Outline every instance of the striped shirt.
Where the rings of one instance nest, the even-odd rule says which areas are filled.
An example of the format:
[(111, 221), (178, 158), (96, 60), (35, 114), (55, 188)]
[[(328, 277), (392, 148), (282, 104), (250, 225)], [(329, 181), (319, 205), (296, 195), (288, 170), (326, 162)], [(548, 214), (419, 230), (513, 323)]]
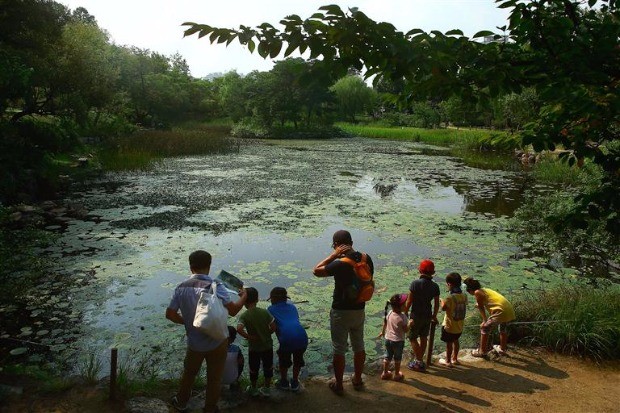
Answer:
[[(177, 286), (174, 293), (168, 308), (176, 311), (180, 310), (184, 322), (187, 338), (187, 345), (191, 350), (203, 352), (212, 350), (218, 347), (222, 342), (213, 339), (204, 333), (193, 327), (193, 322), (198, 301), (201, 291), (206, 288), (210, 291), (213, 280), (209, 275), (203, 274), (195, 274)], [(217, 282), (217, 295), (222, 301), (225, 307), (231, 301), (229, 294), (223, 284)]]

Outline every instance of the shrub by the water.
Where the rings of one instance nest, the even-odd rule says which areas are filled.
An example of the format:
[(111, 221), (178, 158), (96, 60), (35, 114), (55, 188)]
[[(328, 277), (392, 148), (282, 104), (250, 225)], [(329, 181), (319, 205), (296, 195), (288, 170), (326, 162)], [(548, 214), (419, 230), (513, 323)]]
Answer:
[(587, 283), (582, 285), (571, 285), (550, 290), (533, 292), (519, 296), (513, 303), (515, 307), (518, 322), (534, 322), (536, 323), (515, 325), (512, 334), (522, 342), (543, 346), (561, 353), (589, 357), (597, 361), (620, 358), (620, 289), (616, 284), (603, 288), (595, 288)]

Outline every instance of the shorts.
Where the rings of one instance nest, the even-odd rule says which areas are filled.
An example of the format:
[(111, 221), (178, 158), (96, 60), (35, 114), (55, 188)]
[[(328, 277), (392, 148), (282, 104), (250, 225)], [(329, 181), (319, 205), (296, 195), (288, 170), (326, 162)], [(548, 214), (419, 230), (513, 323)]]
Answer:
[(401, 361), (402, 359), (404, 347), (404, 341), (397, 341), (385, 340), (386, 353), (384, 357), (385, 361), (391, 361), (392, 359), (395, 361)]
[(365, 310), (343, 310), (331, 309), (330, 314), (330, 328), (333, 351), (334, 355), (345, 355), (347, 351), (349, 337), (351, 342), (351, 347), (354, 353), (364, 351), (364, 332)]
[(490, 333), (490, 330), (496, 325), (498, 325), (498, 329), (500, 333), (507, 333), (508, 331), (508, 322), (500, 323), (497, 319), (493, 317), (489, 317), (485, 323), (484, 323), (480, 329), (481, 334), (485, 335)]
[(305, 362), (303, 357), (306, 350), (304, 347), (304, 349), (291, 352), (292, 351), (288, 351), (278, 350), (277, 352), (278, 356), (279, 368), (289, 368), (294, 365), (296, 367), (301, 367), (305, 366)]
[(441, 341), (448, 343), (457, 342), (460, 337), (462, 333), (453, 333), (447, 332), (443, 326), (442, 325), (441, 337)]
[(413, 325), (411, 326), (407, 336), (410, 341), (418, 338), (419, 337), (428, 337), (430, 330), (431, 323), (432, 319), (430, 318), (417, 318), (413, 317)]
[(269, 378), (273, 377), (273, 350), (267, 350), (265, 351), (248, 351), (249, 365), (249, 373), (251, 381), (256, 381), (258, 378), (260, 366), (262, 362), (264, 378)]

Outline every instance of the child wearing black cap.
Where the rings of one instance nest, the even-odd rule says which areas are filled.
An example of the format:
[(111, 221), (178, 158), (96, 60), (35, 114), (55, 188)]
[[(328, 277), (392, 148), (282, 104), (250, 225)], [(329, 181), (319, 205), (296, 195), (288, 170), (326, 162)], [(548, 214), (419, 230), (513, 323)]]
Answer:
[[(298, 311), (295, 305), (290, 302), (286, 289), (282, 287), (274, 287), (270, 293), (270, 298), (272, 305), (268, 307), (268, 310), (275, 320), (276, 328), (276, 333), (280, 345), (277, 351), (279, 362), (280, 379), (276, 385), (283, 390), (290, 390), (296, 392), (300, 390), (299, 375), (301, 369), (305, 364), (303, 357), (308, 345), (308, 337), (306, 332), (300, 322)], [(292, 365), (292, 378), (290, 382), (288, 380), (288, 370)]]

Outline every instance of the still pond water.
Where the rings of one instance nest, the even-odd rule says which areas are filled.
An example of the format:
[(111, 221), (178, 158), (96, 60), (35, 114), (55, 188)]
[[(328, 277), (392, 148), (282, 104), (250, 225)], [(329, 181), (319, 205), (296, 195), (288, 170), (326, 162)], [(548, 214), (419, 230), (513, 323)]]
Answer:
[[(192, 250), (205, 249), (213, 254), (212, 275), (224, 269), (243, 279), (246, 285), (256, 287), (264, 300), (273, 286), (285, 286), (298, 307), (311, 341), (306, 360), (310, 374), (326, 374), (331, 354), (328, 325), (332, 280), (313, 277), (311, 268), (330, 252), (331, 234), (342, 227), (352, 232), (355, 248), (370, 253), (376, 265), (377, 293), (367, 307), (366, 337), (369, 362), (381, 356), (382, 344), (373, 338), (380, 332), (385, 302), (394, 293), (407, 291), (409, 283), (417, 276), (417, 265), (422, 258), (434, 259), (437, 271), (436, 280), (444, 292), (443, 276), (452, 271), (481, 279), (483, 285), (499, 290), (510, 298), (527, 289), (538, 289), (574, 273), (567, 269), (552, 271), (536, 258), (524, 258), (507, 231), (507, 220), (519, 204), (527, 179), (521, 171), (472, 169), (443, 149), (421, 144), (355, 139), (316, 141), (277, 141), (243, 146), (236, 154), (168, 159), (152, 171), (141, 173), (110, 174), (72, 195), (72, 201), (84, 204), (94, 219), (70, 222), (62, 237), (46, 254), (57, 259), (64, 280), (53, 282), (48, 291), (64, 291), (49, 296), (37, 311), (58, 315), (60, 327), (52, 329), (34, 325), (25, 329), (25, 337), (34, 337), (83, 366), (90, 352), (106, 359), (109, 348), (116, 345), (125, 364), (163, 376), (175, 376), (179, 372), (184, 346), (183, 328), (163, 318), (174, 287), (189, 275), (187, 256)], [(469, 316), (476, 314), (470, 298)]]

